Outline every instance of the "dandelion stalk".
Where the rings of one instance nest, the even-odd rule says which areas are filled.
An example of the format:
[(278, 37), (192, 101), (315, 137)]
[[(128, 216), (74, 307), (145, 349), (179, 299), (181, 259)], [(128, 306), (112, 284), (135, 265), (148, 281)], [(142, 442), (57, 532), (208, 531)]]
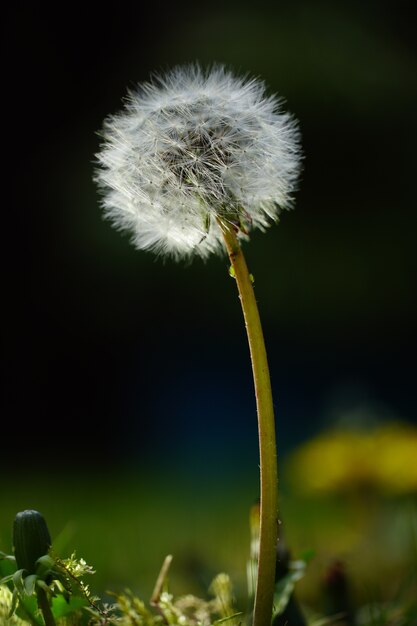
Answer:
[(271, 620), (275, 575), (277, 532), (277, 464), (274, 414), (269, 370), (260, 317), (251, 279), (241, 247), (232, 226), (220, 222), (226, 246), (237, 284), (243, 312), (250, 351), (257, 406), (260, 461), (261, 494), (260, 505), (260, 531), (258, 569), (253, 619), (253, 626), (269, 625)]

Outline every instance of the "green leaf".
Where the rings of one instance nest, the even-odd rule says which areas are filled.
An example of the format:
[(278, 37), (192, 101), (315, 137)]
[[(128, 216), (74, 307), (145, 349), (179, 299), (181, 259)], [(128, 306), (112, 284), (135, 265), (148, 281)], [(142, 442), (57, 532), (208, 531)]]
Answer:
[(78, 611), (83, 607), (87, 606), (87, 602), (84, 598), (77, 596), (72, 596), (68, 602), (65, 599), (61, 594), (53, 598), (52, 605), (52, 611), (55, 618), (60, 618), (66, 616)]
[(51, 592), (49, 587), (45, 581), (39, 578), (37, 580), (37, 585), (41, 588), (47, 593)]
[(292, 561), (290, 564), (290, 571), (282, 578), (278, 581), (275, 587), (274, 602), (274, 617), (282, 613), (286, 607), (288, 603), (295, 586), (295, 583), (304, 576), (305, 569), (306, 565), (304, 561)]
[(12, 579), (15, 589), (19, 595), (23, 595), (25, 594), (25, 590), (23, 580), (23, 575), (26, 570), (22, 569), (19, 569), (13, 574)]
[(47, 554), (40, 557), (36, 560), (36, 573), (39, 578), (44, 579), (50, 574), (55, 564), (53, 559)]
[(32, 595), (33, 596), (23, 596), (20, 600), (19, 605), (16, 610), (16, 615), (22, 619), (22, 620), (31, 622), (35, 626), (44, 626), (43, 621), (39, 614), (36, 596)]
[(12, 615), (13, 615), (16, 610), (18, 604), (19, 598), (18, 592), (16, 588), (13, 591), (11, 608), (10, 609), (8, 616), (9, 619)]
[(286, 576), (279, 580), (278, 584), (277, 582), (274, 598), (274, 616), (282, 613), (285, 609), (289, 601), (291, 595), (294, 589), (294, 582), (293, 578), (291, 574), (287, 574)]
[(5, 576), (12, 574), (16, 571), (16, 565), (15, 560), (14, 558), (7, 555), (4, 555), (6, 556), (0, 558), (0, 577)]
[(24, 587), (26, 595), (31, 596), (34, 592), (37, 579), (37, 575), (33, 574), (32, 575), (28, 575), (24, 580)]
[(14, 576), (14, 573), (3, 577), (4, 578), (0, 579), (0, 585), (5, 584), (12, 580)]

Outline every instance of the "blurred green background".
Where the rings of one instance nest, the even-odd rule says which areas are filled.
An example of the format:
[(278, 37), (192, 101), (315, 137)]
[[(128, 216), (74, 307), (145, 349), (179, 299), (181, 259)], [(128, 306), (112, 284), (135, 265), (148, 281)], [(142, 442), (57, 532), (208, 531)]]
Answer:
[[(265, 327), (276, 407), (278, 445), (282, 474), (281, 515), (289, 546), (295, 555), (312, 547), (317, 553), (300, 593), (319, 607), (321, 578), (334, 557), (345, 561), (357, 597), (390, 594), (413, 562), (413, 521), (416, 486), (391, 491), (381, 479), (349, 477), (326, 491), (303, 491), (304, 478), (293, 480), (292, 452), (324, 430), (354, 428), (365, 434), (387, 423), (417, 424), (415, 390), (416, 308), (416, 204), (415, 200), (416, 56), (410, 1), (295, 2), (125, 3), (105, 9), (104, 5), (64, 3), (54, 8), (19, 2), (5, 8), (2, 43), (6, 62), (3, 129), (8, 170), (4, 180), (3, 241), (5, 275), (3, 309), (2, 479), (0, 485), (0, 548), (10, 550), (10, 527), (16, 510), (31, 507), (40, 509), (68, 552), (73, 548), (98, 568), (97, 588), (129, 586), (148, 595), (166, 552), (175, 553), (173, 584), (176, 591), (201, 591), (218, 570), (230, 571), (242, 596), (249, 539), (248, 509), (258, 494), (257, 430), (250, 369), (239, 304), (225, 258), (181, 266), (138, 252), (103, 220), (92, 175), (103, 117), (118, 110), (127, 88), (172, 65), (198, 60), (204, 65), (220, 61), (236, 71), (263, 77), (271, 90), (283, 96), (302, 127), (305, 162), (295, 210), (282, 215), (281, 225), (254, 236), (245, 247)], [(328, 463), (326, 456), (307, 465), (309, 476)], [(368, 458), (380, 456), (370, 445)], [(365, 453), (355, 465), (365, 465)]]

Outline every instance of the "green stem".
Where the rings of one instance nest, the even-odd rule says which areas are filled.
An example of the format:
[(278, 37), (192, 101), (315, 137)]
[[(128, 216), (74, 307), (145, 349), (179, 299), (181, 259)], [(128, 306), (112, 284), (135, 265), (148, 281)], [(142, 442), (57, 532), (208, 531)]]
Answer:
[(232, 267), (237, 284), (246, 327), (251, 357), (257, 407), (260, 461), (260, 529), (258, 571), (253, 616), (253, 626), (270, 626), (271, 622), (275, 577), (277, 536), (278, 532), (277, 520), (278, 504), (278, 483), (274, 412), (268, 363), (260, 318), (250, 275), (234, 229), (228, 224), (219, 220)]
[(38, 605), (42, 613), (44, 620), (46, 626), (56, 626), (55, 620), (53, 616), (45, 590), (39, 587), (37, 589), (37, 595)]

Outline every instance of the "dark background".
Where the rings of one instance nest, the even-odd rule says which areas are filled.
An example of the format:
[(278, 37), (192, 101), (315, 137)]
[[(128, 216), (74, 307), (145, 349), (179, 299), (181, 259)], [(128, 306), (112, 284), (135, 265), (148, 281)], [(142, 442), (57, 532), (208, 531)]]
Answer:
[(197, 260), (188, 266), (154, 259), (153, 255), (137, 251), (103, 220), (92, 176), (99, 140), (97, 133), (105, 116), (118, 110), (128, 87), (147, 79), (152, 71), (191, 61), (224, 63), (236, 71), (264, 77), (271, 91), (282, 95), (302, 126), (305, 163), (295, 210), (284, 214), (279, 226), (255, 235), (245, 248), (265, 326), (277, 412), (278, 445), (281, 453), (334, 422), (367, 423), (392, 417), (416, 422), (415, 363), (416, 335), (416, 207), (415, 196), (416, 110), (416, 61), (410, 2), (389, 0), (374, 2), (261, 2), (252, 3), (118, 3), (114, 5), (17, 3), (4, 14), (2, 39), (3, 91), (2, 144), (4, 161), (2, 240), (4, 276), (2, 330), (4, 344), (1, 441), (3, 462), (15, 471), (30, 469), (145, 467), (166, 463), (172, 470), (201, 474), (245, 467), (257, 472), (256, 418), (246, 341), (235, 286), (229, 277), (226, 259)]

